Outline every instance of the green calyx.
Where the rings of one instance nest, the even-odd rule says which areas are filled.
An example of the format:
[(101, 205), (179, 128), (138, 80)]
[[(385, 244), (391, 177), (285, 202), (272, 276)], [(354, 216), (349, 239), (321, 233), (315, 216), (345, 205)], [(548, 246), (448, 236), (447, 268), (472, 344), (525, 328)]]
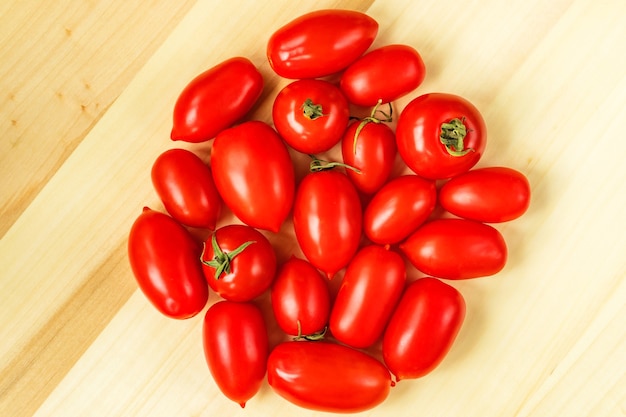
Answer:
[(322, 105), (313, 103), (313, 101), (308, 97), (302, 105), (301, 108), (303, 112), (304, 116), (311, 120), (314, 120), (325, 115), (323, 111)]
[(217, 241), (215, 232), (212, 236), (211, 244), (213, 251), (213, 259), (209, 261), (204, 260), (204, 255), (206, 248), (206, 244), (203, 244), (203, 250), (200, 258), (202, 263), (215, 269), (214, 279), (219, 279), (223, 272), (227, 274), (231, 272), (231, 264), (234, 258), (246, 249), (250, 245), (257, 242), (253, 241), (249, 241), (244, 243), (233, 251), (225, 252), (221, 249)]
[(470, 148), (465, 149), (464, 140), (468, 132), (464, 122), (464, 118), (456, 118), (446, 123), (442, 123), (441, 127), (440, 140), (450, 155), (457, 157), (463, 156), (470, 152), (474, 152), (474, 149)]
[(331, 162), (318, 159), (315, 155), (308, 155), (313, 159), (310, 163), (309, 168), (310, 172), (318, 172), (335, 168), (336, 167), (343, 167), (351, 170), (359, 174), (361, 173), (361, 170), (355, 167), (339, 162)]
[(327, 331), (327, 327), (325, 327), (321, 331), (308, 335), (303, 335), (302, 332), (300, 320), (297, 320), (297, 323), (298, 335), (293, 338), (294, 341), (304, 340), (311, 341), (315, 341), (322, 340), (324, 337)]
[[(373, 123), (392, 122), (392, 117), (393, 109), (391, 103), (388, 103), (389, 108), (389, 112), (387, 114), (378, 108), (383, 103), (380, 98), (377, 103), (373, 108), (370, 116), (363, 118), (360, 122), (356, 129), (353, 141), (353, 153), (356, 154), (358, 137), (363, 128), (369, 123)], [(383, 116), (382, 118), (377, 117), (377, 113)]]

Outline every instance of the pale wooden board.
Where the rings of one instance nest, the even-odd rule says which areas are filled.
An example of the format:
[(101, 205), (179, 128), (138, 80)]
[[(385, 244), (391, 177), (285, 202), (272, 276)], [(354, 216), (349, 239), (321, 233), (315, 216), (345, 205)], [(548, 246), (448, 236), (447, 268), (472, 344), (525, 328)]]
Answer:
[[(419, 90), (397, 102), (398, 109), (423, 92), (444, 91), (464, 95), (482, 111), (489, 129), (489, 144), (480, 165), (507, 165), (526, 173), (533, 187), (533, 201), (524, 218), (499, 226), (510, 248), (508, 266), (495, 277), (452, 284), (464, 293), (468, 306), (467, 320), (450, 354), (438, 369), (421, 380), (400, 382), (385, 403), (363, 415), (498, 416), (626, 416), (626, 192), (626, 148), (619, 142), (626, 118), (626, 3), (620, 0), (499, 1), (495, 0), (414, 2), (407, 0), (292, 2), (229, 1), (79, 2), (67, 0), (44, 6), (31, 2), (7, 2), (0, 6), (0, 150), (1, 233), (0, 260), (0, 416), (106, 416), (319, 415), (292, 406), (276, 396), (266, 384), (244, 410), (223, 397), (211, 379), (202, 354), (200, 316), (182, 323), (159, 316), (136, 288), (126, 257), (127, 230), (144, 205), (161, 208), (149, 180), (149, 169), (159, 152), (178, 145), (169, 140), (172, 106), (180, 90), (196, 74), (230, 56), (245, 55), (257, 64), (267, 80), (265, 92), (252, 117), (270, 122), (269, 105), (284, 81), (273, 75), (264, 55), (266, 39), (279, 25), (313, 8), (334, 7), (365, 11), (381, 23), (376, 45), (407, 42), (420, 50), (429, 74)], [(290, 239), (274, 239), (281, 254), (295, 250)], [(206, 145), (193, 148), (206, 156)]]

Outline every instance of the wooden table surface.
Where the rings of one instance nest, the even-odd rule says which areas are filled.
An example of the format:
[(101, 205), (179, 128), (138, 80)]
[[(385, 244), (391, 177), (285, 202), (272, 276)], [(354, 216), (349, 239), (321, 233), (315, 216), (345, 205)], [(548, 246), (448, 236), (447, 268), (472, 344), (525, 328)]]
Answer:
[[(489, 142), (480, 166), (506, 165), (526, 173), (534, 194), (529, 211), (519, 220), (499, 226), (511, 253), (506, 268), (494, 277), (454, 283), (468, 301), (467, 319), (451, 352), (439, 368), (422, 379), (398, 383), (385, 403), (363, 414), (373, 416), (560, 416), (625, 416), (626, 410), (626, 147), (623, 143), (626, 123), (626, 4), (623, 0), (327, 1), (316, 2), (231, 0), (78, 1), (3, 2), (0, 11), (0, 416), (263, 416), (322, 415), (294, 407), (274, 394), (266, 383), (243, 411), (220, 394), (208, 371), (201, 348), (201, 315), (186, 321), (169, 320), (156, 312), (137, 289), (126, 258), (128, 229), (144, 205), (161, 208), (148, 174), (159, 152), (184, 145), (169, 141), (172, 107), (181, 89), (195, 75), (233, 55), (247, 56), (259, 67), (267, 82), (262, 102), (251, 117), (270, 122), (270, 102), (284, 82), (272, 73), (264, 54), (267, 38), (278, 26), (314, 8), (350, 8), (369, 13), (381, 26), (375, 45), (409, 43), (421, 52), (429, 72), (421, 88), (396, 103), (399, 109), (419, 94), (440, 90), (465, 96), (483, 112), (489, 131)], [(292, 241), (279, 241), (280, 250), (289, 250)]]

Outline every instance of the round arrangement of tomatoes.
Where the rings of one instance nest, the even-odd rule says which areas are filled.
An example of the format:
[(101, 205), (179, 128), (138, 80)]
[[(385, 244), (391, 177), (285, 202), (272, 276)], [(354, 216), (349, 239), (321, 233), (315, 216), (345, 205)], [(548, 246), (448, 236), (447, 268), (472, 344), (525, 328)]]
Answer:
[[(173, 105), (172, 139), (189, 146), (170, 149), (155, 157), (150, 178), (163, 210), (144, 207), (129, 230), (128, 259), (139, 288), (159, 313), (174, 319), (190, 319), (204, 312), (202, 343), (208, 368), (218, 390), (243, 408), (266, 383), (279, 396), (297, 406), (320, 411), (341, 413), (362, 412), (389, 400), (398, 381), (421, 378), (437, 369), (462, 333), (467, 304), (456, 283), (500, 274), (506, 266), (509, 253), (500, 224), (520, 218), (530, 207), (531, 185), (522, 172), (505, 166), (478, 166), (487, 144), (486, 123), (477, 107), (464, 97), (445, 92), (417, 92), (426, 76), (426, 65), (415, 46), (391, 43), (370, 50), (380, 28), (373, 18), (358, 11), (328, 9), (304, 14), (276, 29), (267, 40), (267, 70), (245, 57), (234, 57), (213, 66), (189, 82)], [(262, 96), (271, 101), (271, 113), (260, 120), (254, 112)], [(283, 85), (272, 93), (262, 94), (265, 85)]]

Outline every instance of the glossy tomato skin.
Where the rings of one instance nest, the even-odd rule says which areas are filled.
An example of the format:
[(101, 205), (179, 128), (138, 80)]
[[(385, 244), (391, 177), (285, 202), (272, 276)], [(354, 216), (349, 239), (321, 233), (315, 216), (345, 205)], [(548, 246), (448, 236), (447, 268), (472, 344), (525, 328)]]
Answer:
[(364, 232), (368, 239), (375, 243), (382, 245), (391, 245), (401, 242), (426, 221), (435, 208), (437, 200), (437, 192), (435, 182), (421, 178), (415, 175), (402, 175), (391, 180), (387, 183), (375, 194), (366, 207), (364, 213)]
[(296, 237), (302, 251), (310, 263), (325, 273), (331, 280), (335, 273), (345, 267), (356, 252), (360, 243), (362, 228), (362, 212), (360, 199), (356, 190), (346, 175), (339, 171), (333, 170), (310, 173), (304, 177), (298, 188), (294, 202), (293, 221)]
[(248, 242), (252, 242), (230, 260), (228, 269), (223, 272), (216, 278), (216, 267), (206, 264), (217, 256), (213, 248), (213, 235), (205, 242), (204, 251), (202, 255), (202, 265), (203, 271), (210, 288), (223, 298), (228, 300), (240, 302), (249, 301), (257, 297), (270, 288), (276, 275), (277, 263), (276, 255), (270, 242), (263, 234), (250, 226), (238, 224), (230, 224), (217, 229), (214, 235), (220, 250), (225, 253), (231, 253)]
[(306, 154), (314, 154), (326, 151), (339, 142), (348, 124), (350, 115), (348, 102), (338, 87), (324, 80), (312, 79), (304, 79), (294, 81), (283, 88), (274, 99), (272, 114), (274, 125), (279, 134), (293, 149)]
[(366, 194), (373, 194), (387, 181), (393, 169), (397, 152), (395, 136), (391, 128), (386, 123), (366, 122), (358, 134), (355, 147), (355, 134), (361, 122), (357, 121), (351, 124), (345, 132), (342, 139), (341, 146), (343, 162), (353, 168), (357, 168), (360, 172), (348, 169), (346, 173), (357, 189)]
[(507, 167), (487, 167), (469, 171), (451, 179), (442, 186), (439, 192), (439, 201), (444, 209), (457, 216), (473, 220), (490, 223), (495, 223), (513, 220), (523, 215), (529, 207), (531, 194), (530, 185), (526, 177), (520, 172)]
[[(485, 122), (477, 108), (467, 100), (460, 96), (444, 93), (428, 93), (420, 96), (412, 100), (402, 111), (398, 119), (396, 130), (396, 137), (399, 154), (410, 169), (417, 174), (427, 179), (444, 179), (453, 177), (467, 171), (477, 163), (483, 154), (486, 145), (487, 135)], [(461, 156), (451, 155), (440, 139), (443, 124), (451, 123), (456, 120), (461, 122), (466, 132), (462, 149), (456, 149), (460, 152), (467, 151)]]
[(406, 280), (405, 263), (401, 256), (397, 253), (377, 245), (368, 245), (359, 250), (348, 266), (340, 287), (334, 302), (330, 318), (329, 329), (332, 335), (339, 341), (355, 348), (367, 348), (374, 344), (382, 335), (385, 327), (403, 291)]
[(268, 360), (268, 382), (275, 392), (292, 403), (304, 408), (320, 411), (339, 413), (347, 413), (358, 412), (370, 409), (383, 402), (388, 396), (392, 383), (390, 373), (381, 362), (362, 352), (343, 345), (326, 342), (291, 341), (280, 344), (273, 349)]
[(425, 277), (417, 280), (408, 285), (385, 331), (382, 347), (383, 359), (390, 371), (396, 376), (396, 380), (413, 379), (421, 377), (431, 372), (441, 363), (452, 346), (462, 326), (466, 312), (466, 306), (463, 297), (455, 288), (432, 277)]
[(503, 237), (498, 230), (486, 224), (470, 220), (450, 218), (432, 220), (421, 226), (400, 244), (400, 248), (415, 267), (426, 274), (439, 278), (455, 280), (482, 277), (493, 275), (504, 268), (507, 258), (507, 248)]
[(330, 312), (330, 292), (327, 282), (317, 269), (304, 259), (292, 257), (282, 265), (272, 286), (271, 293), (271, 302), (273, 313), (280, 328), (286, 333), (293, 336), (308, 336), (322, 333), (327, 325)]
[(334, 9), (330, 10), (318, 10), (303, 15), (291, 21), (277, 30), (269, 39), (267, 47), (267, 57), (272, 68), (279, 76), (291, 79), (318, 78), (336, 73), (344, 69), (364, 53), (374, 41), (378, 31), (378, 23), (367, 15), (357, 11)]
[(202, 142), (212, 139), (222, 130), (231, 126), (245, 116), (258, 100), (263, 90), (263, 78), (261, 74), (251, 61), (243, 57), (233, 57), (213, 67), (194, 78), (183, 90), (176, 101), (173, 114), (173, 127), (171, 133), (171, 139), (189, 142)]
[(170, 216), (148, 208), (145, 208), (132, 225), (128, 240), (128, 255), (131, 267), (139, 287), (151, 303), (164, 315), (172, 318), (183, 319), (193, 317), (205, 307), (208, 297), (208, 288), (198, 259), (200, 251), (198, 246), (188, 231)]
[(425, 65), (419, 53), (411, 46), (399, 44), (392, 44), (375, 49), (365, 54), (349, 66), (343, 73), (340, 80), (340, 88), (351, 103), (362, 106), (375, 106), (380, 99), (384, 103), (389, 103), (400, 98), (416, 89), (424, 80), (426, 72)]
[(239, 303), (225, 300), (213, 304), (206, 312), (203, 324), (203, 344), (206, 362), (214, 380), (223, 394), (243, 408), (248, 400), (252, 398), (259, 390), (265, 377), (267, 369), (267, 359), (269, 355), (269, 344), (266, 326), (261, 312), (257, 306), (251, 303)]
[(223, 131), (215, 138), (211, 152), (212, 172), (215, 184), (224, 202), (241, 221), (253, 227), (278, 233), (282, 224), (291, 211), (295, 190), (295, 177), (293, 165), (287, 148), (278, 134), (266, 123), (259, 121), (249, 121)]
[(199, 157), (192, 152), (184, 149), (171, 149), (162, 153), (154, 162), (151, 173), (152, 183), (164, 206), (168, 213), (182, 224), (192, 227), (214, 230), (221, 211), (222, 202), (213, 180), (210, 167), (203, 162)]

